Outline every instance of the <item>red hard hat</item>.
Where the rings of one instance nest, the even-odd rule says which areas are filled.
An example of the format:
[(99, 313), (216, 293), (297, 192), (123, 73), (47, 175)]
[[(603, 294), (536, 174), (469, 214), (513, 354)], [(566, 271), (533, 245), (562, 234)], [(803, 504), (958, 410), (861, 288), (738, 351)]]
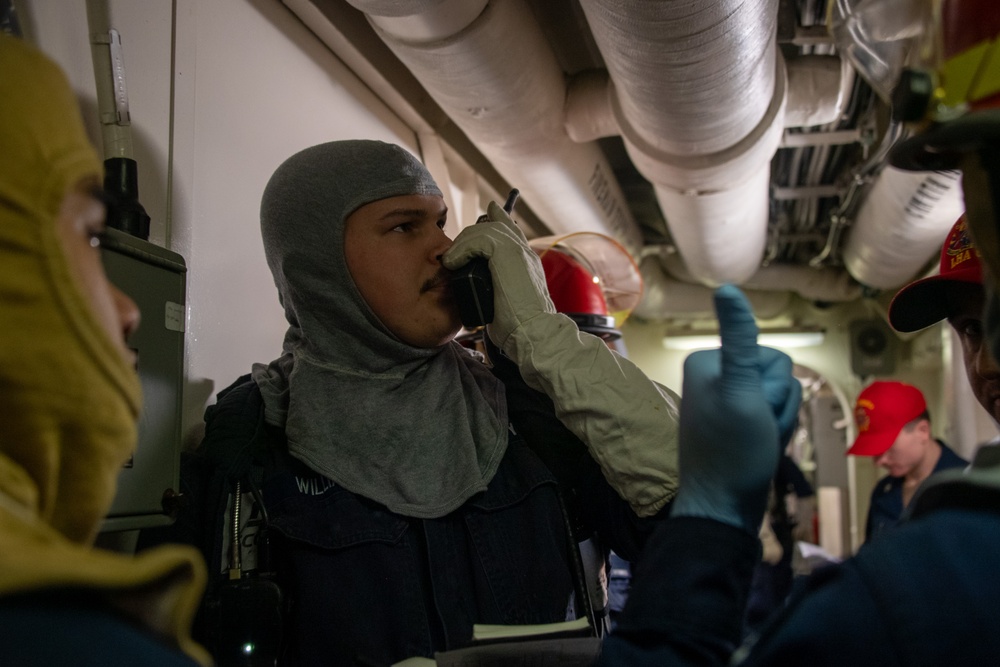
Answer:
[(555, 249), (549, 249), (541, 254), (541, 260), (550, 296), (558, 312), (566, 314), (576, 321), (581, 330), (606, 338), (617, 338), (621, 335), (615, 328), (614, 318), (609, 315), (601, 280), (570, 255)]
[(565, 253), (553, 249), (544, 253), (541, 258), (549, 293), (558, 312), (567, 313), (589, 313), (607, 316), (608, 310), (599, 281), (577, 261)]

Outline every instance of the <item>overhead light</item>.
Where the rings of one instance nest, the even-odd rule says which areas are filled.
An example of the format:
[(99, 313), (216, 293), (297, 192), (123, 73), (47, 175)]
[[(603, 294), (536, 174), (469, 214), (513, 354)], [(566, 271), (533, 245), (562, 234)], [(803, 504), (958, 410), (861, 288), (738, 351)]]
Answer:
[[(765, 346), (786, 349), (821, 345), (824, 340), (824, 330), (820, 329), (782, 328), (762, 329), (758, 335), (758, 343)], [(704, 331), (680, 330), (674, 332), (668, 331), (663, 340), (664, 347), (671, 350), (690, 351), (700, 349), (718, 348), (721, 343), (720, 337), (716, 331)]]
[(666, 335), (663, 340), (663, 344), (666, 349), (684, 351), (690, 351), (700, 349), (715, 348), (720, 346), (720, 338), (718, 334), (704, 333), (706, 334), (690, 334)]
[(758, 337), (758, 343), (764, 346), (782, 348), (796, 348), (816, 346), (821, 345), (824, 341), (825, 333), (820, 330), (818, 331), (807, 331), (780, 333), (776, 332), (769, 332), (761, 333)]

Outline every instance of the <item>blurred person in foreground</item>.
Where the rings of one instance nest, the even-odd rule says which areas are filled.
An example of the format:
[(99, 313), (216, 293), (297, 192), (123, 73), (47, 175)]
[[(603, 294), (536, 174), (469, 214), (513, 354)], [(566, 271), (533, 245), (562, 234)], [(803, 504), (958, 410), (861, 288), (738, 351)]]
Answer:
[(92, 548), (101, 521), (113, 498), (117, 475), (135, 447), (140, 399), (139, 381), (124, 337), (139, 323), (136, 305), (107, 281), (98, 252), (107, 212), (98, 195), (104, 169), (87, 140), (76, 100), (62, 72), (47, 57), (12, 36), (0, 35), (0, 98), (5, 102), (0, 114), (0, 464), (0, 624), (5, 638), (0, 643), (0, 664), (26, 666), (122, 664), (156, 666), (209, 664), (208, 654), (190, 639), (189, 629), (205, 580), (204, 566), (194, 549), (166, 548), (135, 558)]
[[(751, 325), (740, 341), (727, 341), (725, 330), (732, 330), (730, 308), (718, 307), (723, 343), (721, 351), (693, 354), (685, 364), (680, 443), (681, 482), (670, 519), (650, 541), (642, 555), (631, 596), (616, 633), (605, 642), (601, 665), (891, 665), (996, 664), (1000, 659), (1000, 619), (994, 611), (1000, 588), (996, 559), (1000, 551), (1000, 445), (982, 445), (968, 469), (943, 471), (927, 480), (912, 501), (907, 521), (885, 538), (866, 545), (845, 563), (816, 572), (762, 632), (737, 648), (737, 631), (756, 551), (752, 538), (764, 509), (759, 497), (769, 481), (764, 474), (778, 458), (775, 417), (759, 404), (763, 377), (726, 362), (738, 353), (753, 359)], [(893, 147), (889, 161), (897, 167), (916, 170), (962, 169), (967, 221), (987, 272), (984, 335), (994, 358), (1000, 357), (1000, 53), (1000, 16), (991, 0), (858, 2), (847, 0), (834, 8), (832, 24), (840, 47), (872, 84), (889, 87), (895, 119), (913, 124), (914, 135)], [(734, 417), (725, 424), (703, 419), (704, 407), (729, 403)], [(700, 523), (686, 540), (680, 524)], [(887, 62), (899, 66), (880, 71)]]
[(889, 308), (889, 323), (898, 331), (906, 333), (918, 331), (944, 320), (953, 328), (961, 343), (965, 368), (973, 394), (996, 423), (1000, 425), (1000, 367), (985, 340), (982, 318), (985, 301), (982, 262), (963, 214), (951, 229), (942, 247), (938, 274), (905, 285), (894, 297)]

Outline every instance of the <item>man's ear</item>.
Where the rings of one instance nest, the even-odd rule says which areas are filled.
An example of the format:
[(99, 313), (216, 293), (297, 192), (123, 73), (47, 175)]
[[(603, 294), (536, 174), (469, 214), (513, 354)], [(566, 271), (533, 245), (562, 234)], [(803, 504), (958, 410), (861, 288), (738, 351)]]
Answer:
[(922, 435), (929, 439), (932, 439), (930, 422), (926, 419), (922, 419), (914, 426)]

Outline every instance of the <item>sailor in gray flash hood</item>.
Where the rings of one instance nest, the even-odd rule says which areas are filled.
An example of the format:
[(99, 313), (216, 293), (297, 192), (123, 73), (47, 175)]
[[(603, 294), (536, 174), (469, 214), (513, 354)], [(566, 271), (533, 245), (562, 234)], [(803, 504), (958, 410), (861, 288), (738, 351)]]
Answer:
[(347, 267), (344, 245), (345, 222), (349, 215), (366, 204), (401, 195), (442, 195), (426, 168), (403, 148), (377, 141), (356, 140), (326, 143), (303, 150), (286, 160), (271, 177), (261, 201), (261, 226), (266, 256), (289, 324), (281, 356), (268, 365), (255, 364), (252, 375), (263, 396), (266, 421), (285, 430), (291, 455), (350, 491), (380, 503), (399, 514), (421, 518), (442, 517), (485, 488), (496, 471), (507, 444), (507, 412), (503, 386), (482, 363), (454, 341), (433, 349), (416, 347), (400, 340), (377, 318), (360, 293)]
[[(220, 664), (245, 658), (244, 624), (261, 628), (262, 646), (281, 647), (276, 664), (389, 664), (462, 646), (472, 638), (474, 624), (539, 624), (566, 620), (568, 605), (598, 628), (604, 599), (599, 546), (634, 555), (677, 490), (677, 397), (552, 307), (540, 260), (515, 222), (495, 201), (488, 204), (484, 224), (469, 224), (452, 240), (444, 231), (447, 211), (440, 190), (422, 165), (406, 149), (376, 141), (341, 141), (305, 149), (279, 165), (265, 189), (260, 212), (263, 243), (288, 324), (281, 357), (230, 384), (206, 412), (206, 433), (199, 449), (186, 458), (182, 479), (193, 501), (161, 541), (195, 539), (214, 571), (198, 629)], [(450, 273), (475, 257), (485, 258), (493, 283), (494, 319), (487, 327), (492, 367), (454, 341), (461, 322), (450, 292)], [(597, 558), (582, 567), (573, 544), (591, 538)]]

